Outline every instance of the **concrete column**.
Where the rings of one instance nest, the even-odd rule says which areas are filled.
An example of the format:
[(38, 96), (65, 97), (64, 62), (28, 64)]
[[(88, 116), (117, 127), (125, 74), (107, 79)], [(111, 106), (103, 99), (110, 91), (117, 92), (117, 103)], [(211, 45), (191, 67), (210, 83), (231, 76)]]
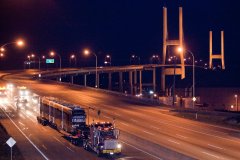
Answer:
[(112, 88), (112, 78), (111, 74), (113, 73), (109, 72), (108, 75), (108, 89), (111, 90)]
[(153, 68), (153, 91), (156, 92), (156, 68)]
[(129, 83), (130, 89), (130, 93), (133, 94), (133, 90), (132, 77), (132, 71), (129, 71)]
[(86, 88), (87, 84), (87, 76), (88, 75), (84, 74), (84, 85)]
[(71, 84), (74, 84), (74, 76), (71, 76)]
[(140, 70), (139, 73), (139, 94), (142, 94), (142, 70)]
[(137, 94), (137, 71), (135, 69), (134, 74), (134, 94)]
[(119, 91), (122, 92), (123, 92), (123, 73), (121, 72), (119, 72)]

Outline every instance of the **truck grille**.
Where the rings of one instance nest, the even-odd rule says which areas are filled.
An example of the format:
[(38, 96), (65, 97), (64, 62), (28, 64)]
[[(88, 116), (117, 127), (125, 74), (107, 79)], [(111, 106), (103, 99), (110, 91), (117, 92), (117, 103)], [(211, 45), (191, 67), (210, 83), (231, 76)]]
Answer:
[(116, 149), (117, 147), (118, 141), (116, 140), (107, 139), (109, 140), (105, 140), (104, 143), (104, 149)]

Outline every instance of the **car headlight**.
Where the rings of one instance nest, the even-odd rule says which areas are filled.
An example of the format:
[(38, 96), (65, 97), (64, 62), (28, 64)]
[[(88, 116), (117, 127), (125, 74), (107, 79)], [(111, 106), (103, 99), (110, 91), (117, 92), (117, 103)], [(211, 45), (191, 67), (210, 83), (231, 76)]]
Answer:
[(122, 148), (122, 146), (123, 145), (119, 144), (118, 143), (117, 148), (121, 149), (119, 148)]

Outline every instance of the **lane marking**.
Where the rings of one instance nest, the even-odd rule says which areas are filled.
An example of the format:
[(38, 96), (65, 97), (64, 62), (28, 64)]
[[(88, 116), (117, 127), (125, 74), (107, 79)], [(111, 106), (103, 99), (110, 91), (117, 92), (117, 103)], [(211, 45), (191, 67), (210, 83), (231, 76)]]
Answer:
[(19, 124), (23, 126), (25, 126), (25, 124), (21, 123), (23, 122), (18, 121)]
[(131, 121), (138, 122), (138, 121), (134, 119), (130, 119)]
[(179, 145), (180, 143), (170, 139), (168, 139), (168, 141)]
[(126, 142), (122, 141), (121, 142), (133, 148), (146, 154), (150, 156), (159, 160), (163, 160), (163, 159), (152, 154), (143, 150), (132, 145)]
[(57, 138), (54, 136), (54, 139), (59, 142), (63, 145), (64, 145), (63, 142), (62, 142)]
[(102, 116), (108, 119), (112, 119), (111, 118), (107, 116)]
[(47, 148), (43, 143), (42, 147), (46, 150), (47, 150)]
[(121, 116), (121, 115), (117, 113), (113, 113), (116, 114), (114, 115)]
[(159, 128), (155, 126), (149, 126), (152, 128), (159, 130), (161, 128)]
[(204, 150), (202, 153), (209, 155), (218, 159), (221, 158), (217, 156), (209, 153), (208, 152), (204, 152)]
[(207, 145), (218, 149), (224, 150), (223, 149), (223, 148), (210, 144)]
[(10, 117), (1, 109), (3, 112), (10, 120), (14, 125), (22, 134), (32, 145), (43, 157), (44, 158), (46, 159), (44, 160), (49, 160), (45, 154), (30, 140), (22, 131)]
[(118, 122), (126, 126), (130, 126), (127, 124), (122, 122)]
[(181, 134), (176, 134), (176, 136), (186, 139), (188, 137), (184, 136), (180, 135)]
[(67, 147), (70, 151), (74, 152), (71, 148)]
[(144, 130), (142, 131), (144, 132), (151, 135), (156, 135), (152, 133)]
[(174, 125), (170, 123), (163, 122), (158, 120), (150, 119), (150, 120), (160, 123), (175, 127), (180, 128), (185, 130), (190, 131), (197, 133), (199, 133), (205, 135), (211, 136), (217, 138), (229, 141), (237, 143), (240, 143), (239, 141), (228, 139), (230, 138), (226, 138), (216, 135), (215, 135), (208, 133), (203, 132), (191, 129), (188, 128), (175, 125)]

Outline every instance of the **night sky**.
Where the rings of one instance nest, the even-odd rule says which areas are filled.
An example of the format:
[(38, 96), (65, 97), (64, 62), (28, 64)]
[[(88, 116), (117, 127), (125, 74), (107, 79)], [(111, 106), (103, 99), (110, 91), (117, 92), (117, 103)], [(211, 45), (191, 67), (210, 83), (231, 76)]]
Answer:
[(153, 54), (162, 54), (162, 9), (165, 5), (168, 9), (168, 23), (169, 37), (172, 39), (178, 37), (178, 7), (183, 6), (184, 39), (188, 50), (192, 51), (197, 59), (203, 59), (208, 63), (209, 37), (209, 30), (213, 30), (213, 53), (220, 53), (220, 31), (225, 30), (225, 47), (226, 71), (214, 71), (214, 74), (220, 76), (215, 78), (221, 79), (222, 83), (230, 83), (239, 86), (238, 82), (240, 81), (238, 74), (240, 69), (239, 60), (239, 47), (238, 43), (240, 36), (239, 8), (236, 2), (223, 0), (219, 1), (209, 0), (203, 0), (199, 1), (193, 0), (178, 1), (174, 0), (153, 0), (149, 1), (145, 0), (64, 0), (1, 0), (0, 5), (0, 16), (1, 22), (0, 29), (0, 44), (13, 41), (17, 38), (23, 38), (27, 44), (26, 48), (21, 49), (8, 45), (6, 53), (6, 57), (0, 61), (1, 68), (10, 69), (23, 68), (23, 62), (26, 58), (27, 54), (33, 52), (39, 55), (45, 55), (52, 49), (62, 56), (63, 62), (66, 67), (71, 52), (77, 54), (78, 62), (79, 66), (94, 65), (94, 57), (83, 57), (82, 52), (83, 48), (88, 47), (95, 51), (99, 56), (100, 65), (103, 65), (104, 56), (109, 53), (112, 57), (112, 65), (122, 65), (129, 64), (129, 58), (132, 53), (141, 57), (141, 63), (149, 63), (149, 57)]

